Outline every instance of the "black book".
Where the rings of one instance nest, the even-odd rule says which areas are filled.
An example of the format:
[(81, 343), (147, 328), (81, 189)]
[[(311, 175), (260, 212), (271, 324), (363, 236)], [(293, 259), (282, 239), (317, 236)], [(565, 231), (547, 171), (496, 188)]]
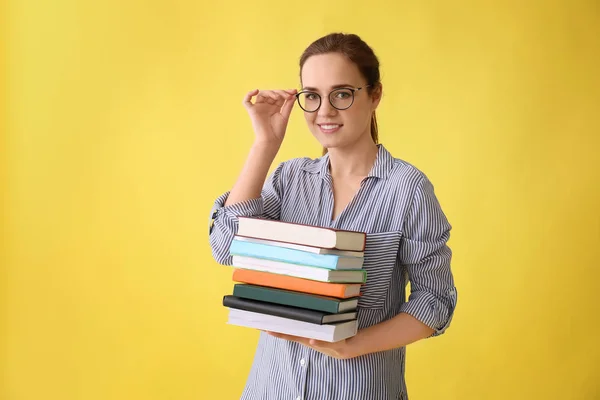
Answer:
[(330, 313), (308, 309), (266, 302), (239, 297), (231, 295), (225, 295), (223, 298), (223, 306), (236, 309), (271, 315), (320, 325), (325, 324), (334, 323), (356, 319), (357, 314), (356, 311), (343, 313)]

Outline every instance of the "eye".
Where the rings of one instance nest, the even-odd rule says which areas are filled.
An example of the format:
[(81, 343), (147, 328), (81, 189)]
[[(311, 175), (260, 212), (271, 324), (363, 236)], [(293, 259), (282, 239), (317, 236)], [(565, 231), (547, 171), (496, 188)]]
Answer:
[(315, 93), (312, 93), (308, 92), (307, 94), (306, 92), (304, 96), (306, 100), (317, 100), (318, 97), (317, 96)]
[(347, 91), (343, 90), (345, 91), (340, 91), (335, 94), (335, 97), (339, 99), (346, 99), (352, 95)]

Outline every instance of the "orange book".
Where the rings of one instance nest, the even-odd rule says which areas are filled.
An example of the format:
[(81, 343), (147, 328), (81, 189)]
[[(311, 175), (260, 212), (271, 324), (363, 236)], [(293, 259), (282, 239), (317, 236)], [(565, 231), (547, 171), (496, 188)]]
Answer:
[(259, 271), (242, 269), (235, 269), (233, 273), (233, 281), (237, 282), (270, 287), (320, 295), (339, 298), (349, 298), (359, 296), (360, 292), (361, 284), (355, 284), (335, 283), (315, 281), (301, 278)]

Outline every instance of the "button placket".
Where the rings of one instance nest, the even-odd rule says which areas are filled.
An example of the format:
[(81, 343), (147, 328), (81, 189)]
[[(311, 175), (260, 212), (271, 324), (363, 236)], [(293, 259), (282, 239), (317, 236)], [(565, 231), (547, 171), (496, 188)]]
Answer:
[(304, 397), (306, 392), (307, 378), (308, 372), (309, 350), (304, 348), (300, 355), (300, 359), (298, 361), (298, 368), (300, 368), (301, 384), (300, 386), (301, 390), (296, 400), (302, 400)]

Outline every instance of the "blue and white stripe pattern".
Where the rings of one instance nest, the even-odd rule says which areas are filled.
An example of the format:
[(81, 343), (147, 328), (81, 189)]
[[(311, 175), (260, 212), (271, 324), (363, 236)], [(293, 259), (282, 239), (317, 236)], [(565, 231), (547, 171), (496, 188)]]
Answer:
[[(410, 314), (435, 330), (432, 336), (440, 335), (449, 327), (456, 306), (457, 294), (450, 266), (452, 254), (447, 244), (451, 227), (436, 198), (432, 184), (420, 170), (406, 162), (393, 157), (380, 143), (376, 163), (351, 202), (336, 219), (332, 221), (333, 203), (332, 181), (329, 171), (329, 159), (327, 154), (317, 159), (297, 158), (279, 164), (264, 184), (261, 197), (223, 207), (229, 191), (218, 197), (211, 212), (209, 243), (216, 262), (231, 266), (229, 246), (237, 231), (237, 216), (258, 216), (292, 222), (366, 232), (367, 238), (364, 262), (368, 277), (358, 304), (358, 319), (359, 329), (379, 323), (403, 312)], [(348, 399), (407, 400), (408, 396), (405, 380), (405, 347), (344, 360), (334, 359), (300, 344), (276, 338), (262, 332), (242, 400), (329, 400)], [(410, 281), (411, 295), (406, 299), (406, 285)]]

